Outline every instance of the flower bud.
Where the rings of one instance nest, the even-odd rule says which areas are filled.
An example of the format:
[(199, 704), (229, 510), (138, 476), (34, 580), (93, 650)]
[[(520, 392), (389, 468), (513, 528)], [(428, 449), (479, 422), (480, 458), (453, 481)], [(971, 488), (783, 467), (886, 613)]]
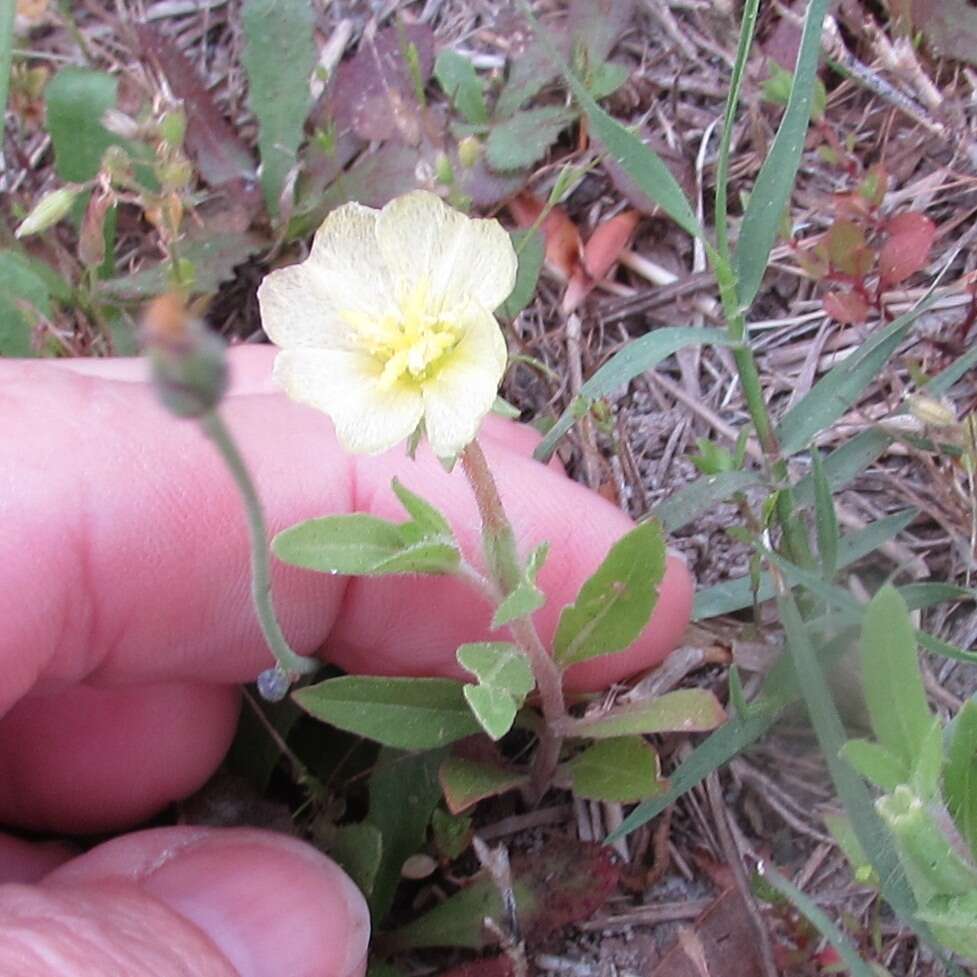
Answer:
[(187, 117), (184, 111), (178, 109), (167, 112), (159, 122), (159, 135), (169, 146), (178, 148), (182, 146), (187, 126)]
[(451, 186), (454, 181), (454, 172), (449, 158), (443, 153), (438, 153), (435, 163), (435, 175), (438, 182), (445, 186)]
[(179, 417), (198, 418), (207, 414), (217, 406), (226, 391), (228, 380), (224, 341), (188, 310), (180, 293), (169, 293), (155, 300), (146, 311), (143, 322), (144, 344), (152, 365), (152, 377), (161, 401), (168, 410)]
[(15, 235), (18, 239), (45, 231), (57, 223), (66, 216), (83, 188), (69, 184), (49, 192), (42, 198), (16, 230)]
[(114, 201), (114, 195), (104, 188), (95, 191), (90, 200), (80, 229), (77, 250), (79, 259), (86, 268), (94, 268), (101, 265), (105, 256), (105, 241), (104, 224), (106, 213)]
[(914, 394), (907, 398), (911, 414), (928, 426), (937, 429), (950, 427), (956, 424), (956, 416), (953, 408), (946, 403), (921, 394)]

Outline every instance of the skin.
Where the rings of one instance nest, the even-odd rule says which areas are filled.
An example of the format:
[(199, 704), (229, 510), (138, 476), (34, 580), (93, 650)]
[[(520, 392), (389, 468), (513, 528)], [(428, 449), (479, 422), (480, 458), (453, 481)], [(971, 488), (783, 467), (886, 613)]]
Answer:
[[(0, 824), (51, 834), (123, 830), (200, 787), (219, 763), (233, 735), (239, 707), (239, 686), (270, 664), (250, 603), (246, 523), (235, 491), (214, 450), (193, 423), (175, 421), (158, 406), (138, 360), (0, 363), (0, 621)], [(369, 925), (363, 899), (331, 861), (301, 842), (259, 831), (177, 827), (122, 835), (76, 858), (63, 845), (34, 845), (0, 834), (0, 973), (14, 977), (83, 974), (341, 977), (363, 973)], [(423, 450), (413, 463), (398, 449), (376, 458), (350, 457), (341, 452), (323, 415), (289, 402), (272, 388), (270, 348), (241, 348), (232, 352), (232, 389), (222, 408), (258, 483), (272, 532), (319, 514), (359, 511), (401, 520), (403, 514), (389, 486), (393, 475), (445, 512), (471, 562), (480, 563), (477, 513), (460, 469), (449, 475)], [(453, 652), (460, 643), (488, 638), (491, 609), (462, 583), (440, 578), (342, 579), (275, 566), (275, 606), (293, 647), (363, 674), (460, 675)], [(510, 423), (489, 418), (480, 436), (524, 551), (545, 538), (553, 545), (539, 580), (549, 599), (535, 620), (545, 641), (554, 633), (557, 615), (631, 522), (617, 508), (530, 457), (536, 435)], [(659, 604), (642, 637), (627, 651), (575, 667), (567, 675), (568, 690), (599, 689), (658, 662), (676, 645), (688, 621), (692, 582), (681, 560), (671, 557)]]

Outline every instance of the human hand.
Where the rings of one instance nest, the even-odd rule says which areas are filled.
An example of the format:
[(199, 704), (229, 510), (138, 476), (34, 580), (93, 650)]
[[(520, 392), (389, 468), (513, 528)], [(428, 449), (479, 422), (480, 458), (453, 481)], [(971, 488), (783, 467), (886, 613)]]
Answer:
[[(156, 404), (141, 361), (85, 361), (0, 364), (2, 511), (0, 563), (0, 822), (47, 832), (102, 831), (131, 825), (199, 787), (218, 765), (234, 734), (241, 684), (271, 663), (250, 604), (246, 523), (233, 483), (196, 425), (175, 421)], [(0, 881), (36, 883), (0, 885), (0, 972), (11, 977), (77, 974), (321, 977), (363, 972), (369, 921), (361, 897), (332, 862), (298, 841), (257, 831), (168, 828), (122, 836), (68, 862), (64, 852), (0, 837)], [(343, 454), (322, 415), (290, 403), (270, 386), (271, 348), (233, 351), (234, 386), (221, 409), (255, 475), (273, 532), (312, 516), (356, 510), (399, 519), (399, 506), (388, 486), (393, 475), (444, 511), (472, 560), (479, 550), (478, 518), (461, 473), (449, 475), (424, 451), (411, 463), (399, 449), (369, 460)], [(458, 675), (455, 647), (487, 636), (491, 609), (461, 583), (447, 578), (342, 579), (276, 566), (273, 598), (292, 647), (365, 674)], [(523, 548), (547, 538), (552, 549), (539, 581), (549, 600), (536, 619), (544, 641), (552, 635), (559, 611), (630, 523), (619, 510), (529, 457), (536, 437), (524, 428), (490, 418), (481, 437)], [(689, 616), (692, 586), (682, 562), (671, 559), (652, 622), (627, 652), (577, 665), (566, 676), (570, 687), (597, 689), (659, 661), (677, 643)]]

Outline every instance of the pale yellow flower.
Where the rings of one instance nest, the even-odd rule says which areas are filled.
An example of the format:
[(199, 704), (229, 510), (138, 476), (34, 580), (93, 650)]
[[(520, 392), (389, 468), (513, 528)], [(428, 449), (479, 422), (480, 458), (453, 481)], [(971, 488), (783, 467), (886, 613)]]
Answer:
[(409, 437), (421, 423), (436, 455), (451, 458), (470, 442), (495, 399), (507, 359), (506, 344), (493, 312), (511, 293), (518, 263), (508, 235), (495, 220), (470, 219), (428, 192), (416, 191), (394, 200), (379, 211), (356, 204), (346, 204), (331, 213), (317, 232), (307, 261), (268, 274), (258, 291), (263, 326), (270, 339), (282, 349), (275, 361), (274, 375), (290, 397), (328, 413), (345, 448), (353, 452), (380, 453)]

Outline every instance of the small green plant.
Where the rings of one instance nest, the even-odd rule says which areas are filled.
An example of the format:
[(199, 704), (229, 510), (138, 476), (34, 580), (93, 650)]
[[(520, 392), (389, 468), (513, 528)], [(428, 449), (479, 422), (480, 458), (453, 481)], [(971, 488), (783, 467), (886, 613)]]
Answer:
[[(970, 699), (946, 725), (930, 711), (917, 658), (917, 640), (906, 603), (893, 587), (882, 588), (866, 608), (861, 634), (862, 686), (875, 739), (855, 739), (845, 742), (841, 756), (883, 794), (874, 803), (886, 826), (919, 907), (918, 914), (946, 948), (969, 960), (977, 960), (977, 700)], [(858, 859), (855, 869), (865, 876), (864, 860)]]

